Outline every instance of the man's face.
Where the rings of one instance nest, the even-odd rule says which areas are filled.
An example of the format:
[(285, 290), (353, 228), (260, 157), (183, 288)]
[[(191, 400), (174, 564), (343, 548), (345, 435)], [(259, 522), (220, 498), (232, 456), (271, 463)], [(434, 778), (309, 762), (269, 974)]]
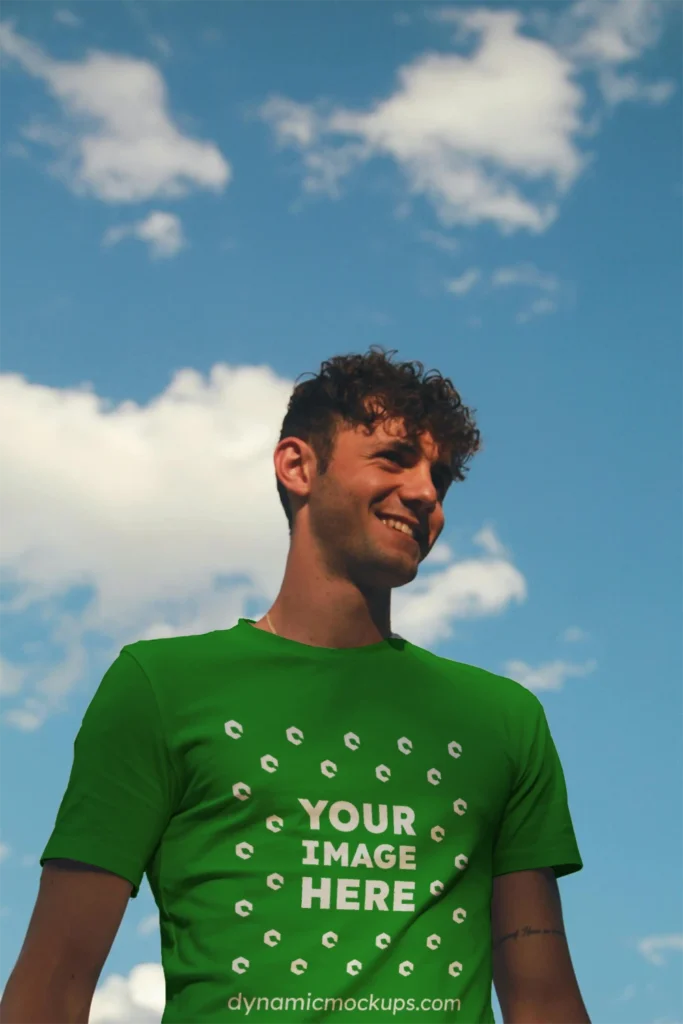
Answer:
[[(309, 529), (330, 569), (351, 579), (361, 588), (387, 588), (405, 585), (415, 578), (420, 563), (427, 555), (443, 530), (444, 518), (442, 503), (451, 481), (451, 474), (447, 454), (439, 451), (428, 431), (411, 444), (401, 420), (379, 422), (370, 436), (361, 428), (342, 427), (337, 434), (329, 468), (323, 476), (316, 475), (308, 499)], [(393, 523), (388, 521), (393, 515), (411, 526), (409, 532)]]

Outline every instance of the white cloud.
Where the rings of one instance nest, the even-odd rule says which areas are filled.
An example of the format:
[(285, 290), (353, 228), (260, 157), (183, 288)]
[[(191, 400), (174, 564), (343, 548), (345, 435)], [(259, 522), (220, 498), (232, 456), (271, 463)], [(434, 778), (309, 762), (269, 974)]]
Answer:
[(138, 934), (146, 936), (159, 930), (159, 917), (157, 911), (145, 917), (138, 923), (137, 930)]
[[(467, 57), (456, 53), (426, 53), (399, 70), (395, 93), (361, 111), (302, 104), (283, 97), (271, 97), (260, 110), (281, 145), (293, 145), (303, 153), (306, 190), (339, 195), (339, 183), (352, 167), (375, 156), (390, 156), (401, 167), (412, 193), (427, 196), (444, 225), (490, 222), (506, 232), (521, 228), (539, 233), (556, 218), (556, 199), (575, 181), (584, 163), (575, 141), (580, 130), (583, 93), (573, 80), (571, 63), (548, 43), (521, 33), (521, 13), (470, 8), (457, 12), (462, 30), (478, 43)], [(523, 194), (526, 186), (535, 186), (530, 195)]]
[(457, 278), (451, 279), (445, 282), (446, 290), (451, 293), (460, 296), (467, 294), (475, 285), (480, 280), (481, 274), (479, 268), (470, 268)]
[(571, 643), (580, 642), (589, 638), (587, 632), (579, 627), (573, 627), (568, 627), (562, 634), (560, 639), (565, 642)]
[(516, 319), (518, 323), (525, 323), (536, 317), (552, 313), (557, 310), (557, 303), (553, 300), (546, 297), (544, 297), (533, 300), (528, 308), (518, 313)]
[(500, 558), (505, 557), (509, 557), (509, 553), (499, 539), (492, 527), (487, 525), (475, 534), (473, 538), (473, 542), (484, 549), (490, 555)]
[(491, 281), (494, 287), (519, 286), (526, 286), (550, 292), (558, 291), (559, 283), (555, 275), (542, 272), (533, 263), (521, 263), (516, 265), (498, 268), (492, 275)]
[(647, 961), (656, 966), (662, 966), (666, 963), (665, 958), (662, 954), (665, 950), (683, 951), (683, 933), (671, 933), (667, 934), (651, 935), (639, 941), (638, 945), (638, 949)]
[(151, 256), (155, 258), (169, 258), (174, 256), (184, 247), (185, 243), (181, 222), (178, 216), (167, 212), (159, 211), (153, 211), (144, 219), (131, 224), (116, 226), (108, 229), (104, 236), (103, 241), (103, 246), (112, 246), (127, 237), (133, 237), (148, 244)]
[(78, 194), (90, 194), (108, 202), (138, 202), (159, 197), (180, 197), (194, 188), (222, 191), (230, 180), (231, 167), (214, 143), (194, 139), (181, 132), (170, 117), (165, 81), (156, 67), (147, 61), (92, 50), (82, 61), (56, 61), (45, 54), (41, 48), (16, 33), (9, 22), (0, 23), (0, 51), (29, 74), (43, 81), (62, 109), (64, 125), (31, 124), (23, 133), (27, 138), (56, 148), (59, 155), (51, 170)]
[(143, 963), (134, 967), (127, 977), (112, 973), (97, 988), (93, 997), (89, 1018), (89, 1024), (160, 1024), (165, 1004), (165, 985), (162, 967), (156, 963)]
[[(268, 605), (277, 594), (286, 562), (288, 536), (274, 481), (272, 455), (292, 386), (266, 366), (216, 366), (206, 378), (190, 368), (178, 371), (165, 391), (144, 404), (107, 402), (88, 387), (61, 389), (30, 383), (17, 374), (0, 375), (0, 476), (3, 480), (3, 541), (0, 553), (5, 579), (15, 592), (3, 605), (6, 632), (14, 615), (40, 615), (49, 633), (48, 650), (55, 645), (62, 653), (57, 663), (36, 652), (25, 665), (23, 687), (4, 719), (20, 729), (34, 729), (64, 704), (75, 686), (103, 669), (84, 645), (88, 634), (100, 637), (99, 659), (114, 658), (123, 643), (146, 637), (199, 633), (232, 626), (250, 603)], [(443, 547), (416, 581), (394, 593), (395, 630), (420, 645), (447, 637), (454, 618), (495, 615), (527, 596), (524, 578), (509, 559), (492, 555), (490, 546), (482, 557), (447, 563)], [(66, 612), (63, 599), (77, 587), (90, 598), (78, 614)]]
[(76, 28), (82, 26), (82, 19), (71, 11), (67, 9), (58, 9), (53, 16), (55, 21), (65, 26), (72, 28)]
[(561, 27), (569, 37), (567, 48), (573, 57), (590, 58), (609, 64), (619, 64), (635, 60), (658, 41), (662, 27), (663, 5), (655, 0), (617, 0), (608, 4), (600, 0), (577, 0), (568, 10)]
[(453, 253), (459, 250), (460, 244), (457, 239), (436, 231), (428, 230), (424, 230), (420, 232), (419, 237), (421, 241), (430, 244), (444, 252)]
[(501, 614), (513, 603), (522, 603), (527, 597), (526, 581), (517, 568), (507, 560), (489, 557), (467, 559), (449, 566), (443, 570), (419, 576), (409, 587), (397, 589), (393, 596), (392, 624), (395, 631), (409, 640), (425, 646), (447, 639), (451, 634), (452, 620), (476, 618)]
[(438, 541), (432, 549), (428, 557), (429, 565), (450, 563), (453, 559), (453, 552), (450, 546), (445, 541)]
[(560, 282), (554, 274), (540, 271), (533, 263), (520, 263), (518, 264), (499, 268), (491, 274), (491, 285), (495, 288), (524, 287), (538, 290), (546, 294), (532, 300), (528, 306), (517, 314), (516, 319), (517, 323), (525, 323), (536, 317), (549, 314), (556, 311), (558, 307), (556, 298), (550, 298), (550, 295), (558, 295), (560, 288)]
[(25, 677), (25, 670), (23, 666), (11, 663), (7, 659), (0, 655), (0, 696), (7, 696), (13, 695), (21, 690)]
[(9, 856), (11, 851), (9, 846), (5, 843), (0, 841), (0, 863), (7, 859)]
[(173, 51), (170, 43), (166, 37), (158, 34), (154, 34), (150, 36), (150, 42), (159, 53), (164, 57), (168, 57), (172, 56)]
[(597, 666), (597, 662), (591, 659), (582, 665), (574, 664), (558, 660), (533, 667), (523, 661), (511, 660), (504, 665), (504, 674), (532, 690), (537, 691), (558, 691), (562, 689), (566, 680), (570, 678), (583, 677), (593, 672)]
[(391, 157), (404, 175), (410, 195), (427, 197), (443, 225), (493, 223), (503, 234), (520, 229), (542, 233), (556, 218), (560, 201), (590, 160), (578, 147), (595, 129), (600, 117), (588, 110), (590, 78), (596, 82), (608, 107), (628, 99), (662, 104), (672, 93), (675, 85), (667, 80), (645, 82), (626, 65), (640, 59), (660, 38), (666, 5), (657, 0), (579, 0), (559, 13), (505, 10), (457, 5), (426, 11), (429, 18), (454, 26), (454, 52), (427, 52), (398, 69), (395, 91), (359, 110), (317, 101), (302, 103), (283, 96), (271, 96), (259, 111), (280, 145), (296, 148), (302, 156), (304, 191), (340, 198), (342, 182), (354, 168), (376, 157)]
[(558, 43), (579, 69), (591, 68), (596, 75), (599, 88), (606, 102), (612, 106), (628, 100), (659, 104), (664, 102), (674, 93), (675, 85), (670, 79), (646, 83), (636, 73), (617, 70), (640, 59), (646, 51), (654, 47), (661, 37), (668, 7), (659, 0), (617, 0), (611, 3), (600, 0), (578, 0), (566, 10), (558, 21), (555, 33)]

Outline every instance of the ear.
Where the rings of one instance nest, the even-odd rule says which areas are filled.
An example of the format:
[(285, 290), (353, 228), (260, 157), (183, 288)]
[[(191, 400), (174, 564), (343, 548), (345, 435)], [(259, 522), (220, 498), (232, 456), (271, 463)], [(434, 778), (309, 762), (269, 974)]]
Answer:
[(281, 439), (276, 446), (273, 458), (276, 475), (282, 486), (286, 488), (291, 499), (306, 499), (310, 493), (317, 469), (315, 454), (311, 446), (303, 440), (294, 436)]

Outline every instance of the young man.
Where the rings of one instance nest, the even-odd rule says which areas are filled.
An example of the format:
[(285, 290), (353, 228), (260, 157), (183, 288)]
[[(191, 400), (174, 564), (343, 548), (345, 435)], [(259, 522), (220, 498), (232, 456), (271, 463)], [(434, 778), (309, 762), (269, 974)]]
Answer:
[(281, 590), (266, 616), (204, 635), (136, 642), (123, 648), (94, 695), (76, 739), (71, 777), (43, 856), (40, 890), (23, 949), (4, 994), (3, 1022), (87, 1022), (92, 995), (126, 907), (146, 872), (159, 909), (166, 990), (165, 1024), (359, 1021), (490, 1022), (493, 976), (506, 1022), (562, 1024), (589, 1022), (568, 953), (556, 878), (583, 867), (572, 828), (563, 773), (541, 704), (531, 692), (507, 679), (430, 653), (391, 633), (390, 591), (411, 581), (444, 528), (443, 503), (452, 480), (463, 480), (465, 463), (479, 449), (480, 434), (450, 381), (374, 348), (366, 354), (333, 358), (293, 392), (274, 457), (278, 491), (290, 525), (290, 547)]

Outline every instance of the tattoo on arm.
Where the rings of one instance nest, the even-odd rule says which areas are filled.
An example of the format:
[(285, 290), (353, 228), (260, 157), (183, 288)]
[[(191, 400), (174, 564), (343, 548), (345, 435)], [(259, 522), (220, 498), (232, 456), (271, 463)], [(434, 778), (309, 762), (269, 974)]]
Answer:
[(530, 926), (526, 925), (502, 937), (494, 942), (493, 947), (495, 950), (505, 941), (511, 939), (525, 938), (531, 935), (552, 934), (558, 935), (566, 937), (564, 932), (560, 929), (534, 929)]

